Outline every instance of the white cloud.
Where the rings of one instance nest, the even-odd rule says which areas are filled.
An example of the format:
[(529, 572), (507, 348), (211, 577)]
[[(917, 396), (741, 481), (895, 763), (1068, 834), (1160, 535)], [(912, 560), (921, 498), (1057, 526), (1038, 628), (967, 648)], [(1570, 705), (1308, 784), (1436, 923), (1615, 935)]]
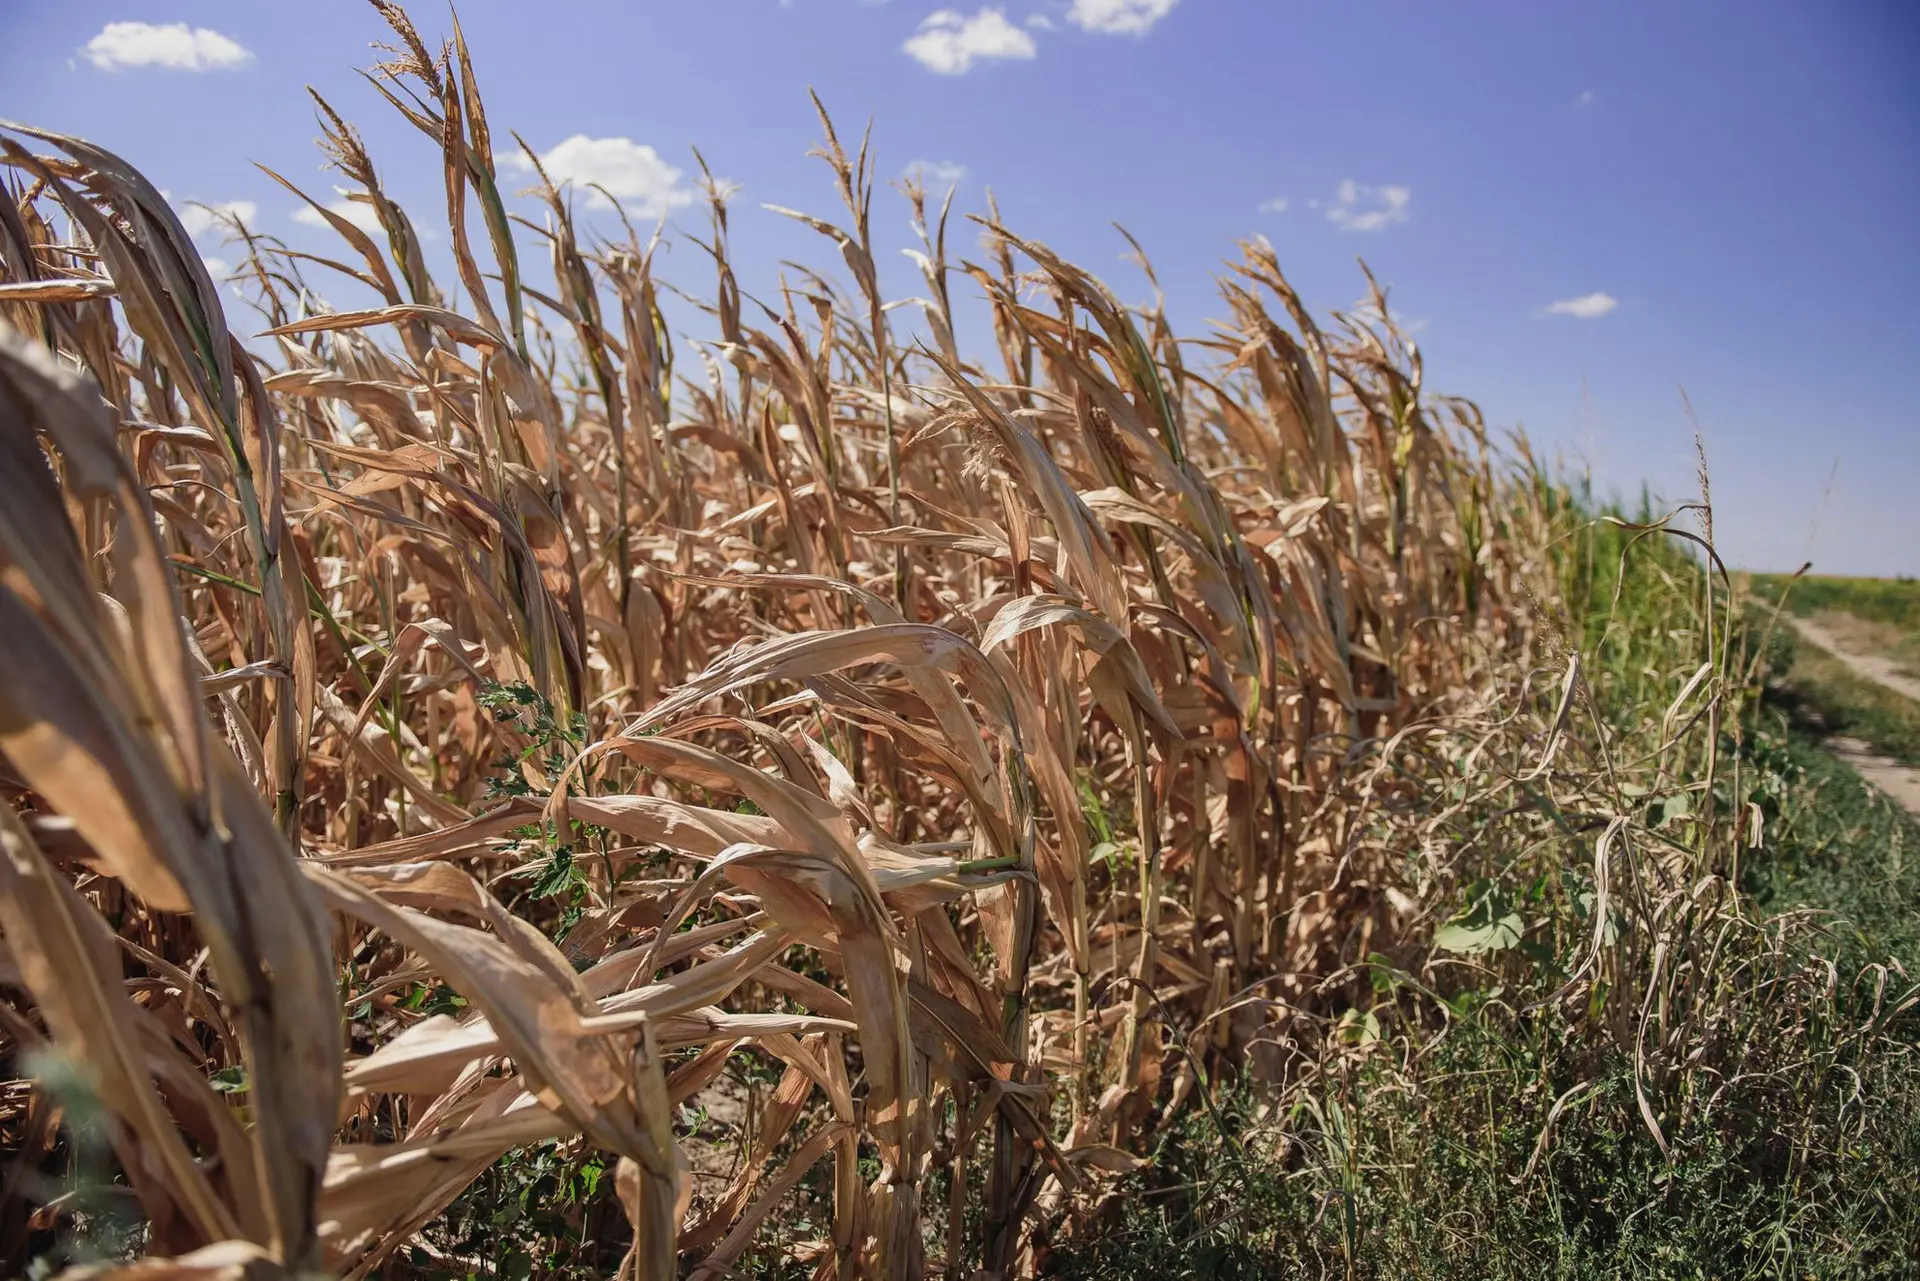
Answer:
[(903, 44), (902, 50), (931, 70), (941, 74), (958, 75), (967, 72), (976, 61), (1033, 59), (1038, 51), (1032, 36), (1007, 20), (1001, 10), (988, 7), (968, 18), (953, 10), (941, 9), (926, 17), (916, 33)]
[(204, 267), (211, 277), (222, 277), (231, 271), (231, 264), (225, 259), (214, 256), (203, 256), (201, 260)]
[(919, 178), (923, 185), (931, 189), (936, 189), (956, 186), (967, 176), (966, 166), (950, 161), (915, 160), (905, 167), (903, 176)]
[(1068, 15), (1069, 20), (1088, 31), (1104, 34), (1136, 35), (1144, 34), (1173, 9), (1178, 0), (1074, 0)]
[[(385, 229), (376, 210), (369, 204), (343, 199), (327, 203), (326, 209), (370, 235), (385, 235)], [(331, 224), (312, 206), (302, 206), (291, 215), (295, 221), (314, 227), (328, 228)]]
[[(1355, 318), (1373, 325), (1383, 325), (1389, 317), (1369, 298), (1357, 301), (1348, 313)], [(1402, 335), (1411, 337), (1425, 330), (1430, 324), (1430, 318), (1409, 316), (1403, 313), (1393, 313), (1392, 322)]]
[(1054, 31), (1057, 25), (1051, 17), (1043, 13), (1036, 13), (1026, 18), (1024, 24), (1031, 29), (1043, 31)]
[(1409, 187), (1395, 185), (1365, 186), (1348, 179), (1340, 184), (1335, 201), (1326, 207), (1325, 214), (1330, 221), (1345, 230), (1367, 232), (1380, 231), (1393, 224), (1406, 222), (1410, 216), (1411, 191)]
[(225, 229), (228, 225), (221, 214), (249, 224), (255, 221), (258, 211), (257, 202), (245, 200), (223, 202), (191, 202), (177, 210), (180, 221), (189, 235), (196, 238), (215, 228)]
[(176, 70), (197, 71), (231, 69), (252, 62), (253, 54), (231, 38), (209, 28), (190, 28), (185, 22), (157, 25), (139, 21), (111, 22), (89, 40), (81, 51), (97, 69), (112, 70), (129, 67), (158, 66)]
[(1577, 105), (1582, 106), (1587, 106), (1592, 104), (1595, 100), (1595, 94), (1593, 90), (1589, 89), (1581, 92), (1576, 101)]
[(1285, 212), (1289, 205), (1288, 197), (1280, 196), (1261, 201), (1257, 207), (1258, 212), (1266, 214), (1275, 214)]
[(1595, 292), (1584, 296), (1556, 301), (1541, 309), (1539, 314), (1545, 316), (1564, 316), (1585, 319), (1593, 319), (1605, 316), (1618, 307), (1618, 300), (1605, 292)]
[[(611, 201), (595, 185), (620, 201), (630, 212), (647, 219), (656, 219), (693, 201), (693, 191), (680, 184), (684, 171), (664, 161), (651, 145), (638, 144), (625, 137), (592, 138), (577, 133), (539, 155), (540, 164), (555, 184), (573, 183), (586, 197), (589, 208), (611, 209)], [(534, 166), (518, 150), (497, 155), (496, 162), (504, 170), (531, 176)]]

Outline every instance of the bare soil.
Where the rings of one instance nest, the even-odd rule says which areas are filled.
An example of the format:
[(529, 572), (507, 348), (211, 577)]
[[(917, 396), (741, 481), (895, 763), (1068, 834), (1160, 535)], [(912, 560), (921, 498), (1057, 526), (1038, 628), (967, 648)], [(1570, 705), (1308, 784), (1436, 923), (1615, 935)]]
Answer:
[(1906, 674), (1896, 660), (1880, 654), (1865, 653), (1850, 647), (1829, 622), (1805, 618), (1792, 618), (1791, 622), (1802, 637), (1810, 643), (1831, 654), (1860, 676), (1915, 701), (1920, 703), (1920, 680)]
[(1912, 813), (1920, 816), (1920, 770), (1871, 751), (1864, 742), (1845, 736), (1836, 736), (1825, 740), (1825, 747), (1869, 782)]

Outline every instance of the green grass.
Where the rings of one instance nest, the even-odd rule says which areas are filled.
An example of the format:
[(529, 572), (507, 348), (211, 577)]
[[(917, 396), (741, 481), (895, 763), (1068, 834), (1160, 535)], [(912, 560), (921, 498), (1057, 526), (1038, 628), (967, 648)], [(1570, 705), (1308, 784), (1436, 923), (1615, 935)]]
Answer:
[(1769, 857), (1754, 864), (1747, 888), (1761, 905), (1776, 912), (1803, 906), (1830, 915), (1829, 934), (1845, 961), (1857, 962), (1890, 957), (1920, 976), (1920, 823), (1826, 752), (1812, 736), (1775, 708), (1751, 752), (1790, 786), (1789, 798)]

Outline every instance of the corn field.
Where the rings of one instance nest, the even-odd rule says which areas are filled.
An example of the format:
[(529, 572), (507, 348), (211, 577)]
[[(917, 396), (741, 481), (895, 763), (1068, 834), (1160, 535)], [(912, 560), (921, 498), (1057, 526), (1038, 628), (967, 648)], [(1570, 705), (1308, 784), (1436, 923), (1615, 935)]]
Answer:
[[(1464, 707), (1480, 673), (1531, 642), (1519, 557), (1547, 519), (1502, 469), (1472, 405), (1432, 395), (1382, 296), (1323, 329), (1257, 239), (1222, 274), (1218, 331), (1195, 341), (988, 213), (964, 219), (913, 183), (878, 194), (874, 157), (819, 116), (837, 215), (795, 213), (839, 262), (755, 297), (731, 269), (726, 187), (708, 184), (702, 341), (672, 333), (649, 231), (590, 236), (543, 175), (529, 200), (507, 190), (465, 42), (433, 49), (397, 7), (381, 6), (397, 38), (370, 83), (444, 154), (446, 208), (431, 211), (458, 278), (431, 277), (418, 218), (388, 197), (353, 125), (315, 95), (328, 157), (381, 234), (307, 200), (339, 236), (328, 257), (233, 224), (247, 259), (232, 279), (267, 319), (238, 318), (163, 196), (130, 162), (86, 141), (16, 124), (0, 133), (0, 789), (0, 1035), (11, 1063), (64, 1061), (94, 1099), (154, 1260), (124, 1276), (405, 1275), (405, 1248), (509, 1151), (560, 1138), (606, 1158), (628, 1277), (729, 1276), (805, 1178), (824, 1178), (832, 1216), (789, 1246), (820, 1278), (1029, 1273), (1040, 1216), (1141, 1159), (1143, 1138), (1223, 1072), (1271, 1072), (1322, 975), (1404, 938), (1417, 913), (1384, 869), (1406, 858), (1372, 824), (1423, 785), (1422, 731)], [(746, 1149), (720, 1175), (683, 1116), (742, 1054), (777, 1074)], [(0, 1100), (4, 1145), (29, 1166), (61, 1143), (63, 1098), (16, 1069)], [(871, 224), (874, 197), (908, 202), (923, 240), (919, 297), (882, 298)], [(988, 300), (995, 352), (962, 352), (949, 299), (965, 287)], [(341, 275), (378, 305), (336, 312), (321, 300)]]

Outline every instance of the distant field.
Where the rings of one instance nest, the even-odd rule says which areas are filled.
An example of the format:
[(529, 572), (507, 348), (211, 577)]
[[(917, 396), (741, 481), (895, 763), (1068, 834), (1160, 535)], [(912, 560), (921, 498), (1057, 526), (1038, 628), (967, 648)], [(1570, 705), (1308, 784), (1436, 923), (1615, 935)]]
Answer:
[(1796, 641), (1792, 664), (1781, 682), (1783, 694), (1822, 729), (1858, 738), (1875, 751), (1912, 764), (1920, 764), (1920, 704), (1854, 673), (1841, 661), (1816, 646)]
[[(1900, 675), (1920, 678), (1920, 582), (1910, 578), (1883, 579), (1754, 575), (1751, 583), (1757, 596), (1783, 606), (1793, 616), (1814, 623), (1848, 654), (1891, 659)], [(1860, 738), (1876, 751), (1911, 763), (1920, 761), (1920, 704), (1850, 669), (1847, 663), (1801, 636), (1794, 638), (1792, 658), (1780, 682), (1784, 694), (1820, 728)]]
[(1838, 645), (1850, 654), (1887, 657), (1893, 660), (1901, 675), (1920, 678), (1920, 629), (1905, 627), (1844, 611), (1827, 609), (1804, 616), (1832, 635)]
[(1750, 579), (1756, 592), (1775, 602), (1785, 598), (1785, 608), (1802, 618), (1825, 612), (1845, 613), (1859, 619), (1898, 629), (1910, 640), (1920, 637), (1920, 580), (1908, 575), (1892, 579), (1819, 576), (1806, 575), (1796, 580), (1787, 575), (1756, 574)]

